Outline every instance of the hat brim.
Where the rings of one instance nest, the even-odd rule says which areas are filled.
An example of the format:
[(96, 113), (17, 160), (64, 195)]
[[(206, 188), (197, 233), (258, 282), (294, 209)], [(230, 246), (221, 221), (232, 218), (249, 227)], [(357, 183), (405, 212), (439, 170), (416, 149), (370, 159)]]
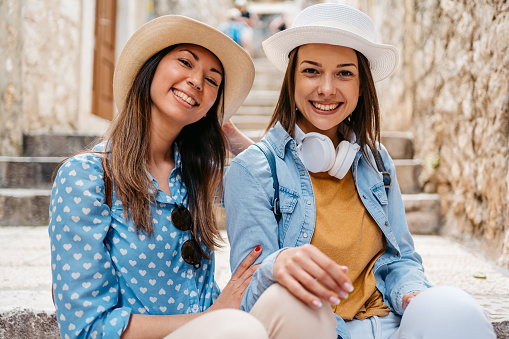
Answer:
[(265, 53), (270, 62), (281, 71), (285, 72), (288, 64), (289, 54), (292, 50), (299, 46), (312, 43), (319, 44), (328, 44), (349, 47), (363, 54), (369, 61), (373, 79), (376, 82), (384, 79), (392, 74), (398, 63), (399, 57), (397, 49), (391, 45), (379, 44), (373, 43), (363, 38), (358, 35), (339, 28), (322, 26), (300, 26), (279, 32), (265, 40), (262, 44)]
[(254, 80), (255, 71), (253, 61), (246, 51), (226, 35), (211, 26), (184, 16), (174, 15), (168, 15), (156, 18), (143, 25), (133, 34), (124, 47), (120, 55), (115, 68), (113, 80), (113, 93), (116, 106), (119, 112), (123, 110), (126, 98), (136, 76), (143, 65), (149, 58), (161, 50), (172, 45), (187, 43), (201, 46), (212, 52), (221, 61), (224, 71), (224, 114), (222, 124), (228, 121), (242, 104), (250, 91)]

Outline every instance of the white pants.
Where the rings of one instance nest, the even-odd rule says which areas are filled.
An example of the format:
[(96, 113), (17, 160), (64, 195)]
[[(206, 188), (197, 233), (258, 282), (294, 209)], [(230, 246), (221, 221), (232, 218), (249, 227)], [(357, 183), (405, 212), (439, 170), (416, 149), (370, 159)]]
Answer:
[(219, 339), (264, 339), (268, 338), (275, 339), (294, 339), (303, 338), (335, 339), (337, 335), (335, 330), (336, 324), (336, 318), (328, 307), (323, 307), (319, 309), (311, 308), (299, 300), (279, 284), (273, 284), (263, 293), (249, 313), (234, 309), (223, 309), (204, 314), (187, 323), (169, 335), (164, 339), (189, 339), (196, 338)]
[(353, 339), (456, 339), (481, 339), (487, 339), (496, 338), (493, 328), (484, 311), (471, 295), (460, 289), (448, 286), (436, 286), (422, 292), (413, 299), (401, 317), (391, 312), (387, 317), (379, 317), (375, 316), (364, 320), (353, 320), (346, 323)]

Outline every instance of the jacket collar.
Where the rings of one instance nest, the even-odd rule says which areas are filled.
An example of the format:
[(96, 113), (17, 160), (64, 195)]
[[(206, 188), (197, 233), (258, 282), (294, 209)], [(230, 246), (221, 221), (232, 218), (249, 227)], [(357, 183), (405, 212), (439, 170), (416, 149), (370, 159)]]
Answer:
[(281, 125), (278, 121), (274, 127), (274, 128), (270, 129), (264, 139), (268, 142), (273, 149), (275, 153), (279, 158), (284, 159), (286, 145), (291, 142), (295, 144), (294, 140)]

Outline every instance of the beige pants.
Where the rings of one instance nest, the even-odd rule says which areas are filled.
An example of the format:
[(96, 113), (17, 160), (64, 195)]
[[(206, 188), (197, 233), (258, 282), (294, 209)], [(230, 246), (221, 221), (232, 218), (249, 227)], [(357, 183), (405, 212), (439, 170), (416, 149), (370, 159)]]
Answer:
[(300, 301), (279, 284), (274, 284), (265, 291), (249, 313), (234, 309), (222, 309), (205, 314), (189, 322), (169, 335), (164, 339), (217, 338), (227, 339), (232, 338), (258, 339), (267, 338), (275, 339), (300, 338), (318, 338), (322, 339), (337, 338), (335, 330), (336, 320), (327, 303), (320, 309), (311, 308)]

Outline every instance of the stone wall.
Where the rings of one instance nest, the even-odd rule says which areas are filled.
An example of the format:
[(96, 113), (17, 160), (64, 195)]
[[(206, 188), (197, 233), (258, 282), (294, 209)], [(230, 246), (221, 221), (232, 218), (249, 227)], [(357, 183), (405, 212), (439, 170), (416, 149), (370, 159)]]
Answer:
[(0, 155), (17, 155), (21, 151), (22, 145), (22, 138), (21, 115), (20, 116), (23, 88), (22, 90), (21, 75), (22, 67), (19, 57), (21, 50), (22, 31), (20, 27), (22, 21), (20, 1), (14, 0), (6, 0), (0, 2), (0, 75), (0, 120)]
[(81, 0), (27, 0), (23, 1), (7, 0), (0, 2), (0, 72), (2, 76), (0, 80), (0, 116), (2, 123), (0, 127), (0, 155), (20, 155), (22, 148), (22, 136), (24, 132), (36, 130), (46, 131), (77, 130), (79, 89)]
[(77, 129), (78, 115), (81, 19), (81, 0), (49, 0), (45, 1), (33, 0), (24, 0), (23, 5), (23, 50), (22, 59), (23, 105), (22, 112), (25, 131), (39, 130), (50, 131), (68, 130)]
[(384, 111), (383, 128), (387, 130), (411, 130), (415, 135), (415, 157), (425, 160), (420, 181), (426, 192), (438, 192), (442, 197), (442, 212), (444, 219), (444, 233), (469, 242), (473, 241), (491, 258), (497, 260), (500, 265), (509, 267), (509, 44), (509, 2), (502, 0), (457, 0), (393, 0), (383, 1), (367, 0), (367, 11), (375, 21), (383, 41), (397, 45), (400, 51), (401, 61), (397, 72), (389, 79), (378, 85)]

